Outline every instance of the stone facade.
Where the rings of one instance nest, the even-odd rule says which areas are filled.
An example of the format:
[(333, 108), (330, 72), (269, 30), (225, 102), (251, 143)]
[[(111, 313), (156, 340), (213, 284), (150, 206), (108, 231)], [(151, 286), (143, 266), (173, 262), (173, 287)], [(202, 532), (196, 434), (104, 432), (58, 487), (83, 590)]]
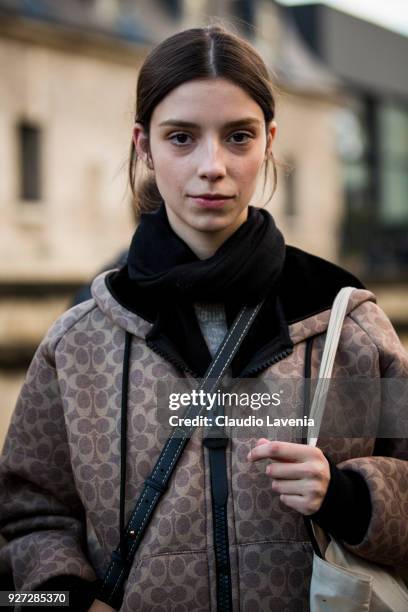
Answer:
[[(134, 53), (132, 62), (119, 62), (108, 58), (40, 44), (34, 39), (29, 41), (0, 37), (1, 73), (2, 77), (0, 137), (1, 157), (6, 162), (0, 165), (0, 206), (2, 221), (0, 232), (0, 281), (47, 280), (79, 280), (88, 278), (107, 258), (126, 245), (131, 235), (132, 222), (127, 185), (126, 169), (133, 113), (133, 101), (137, 70), (142, 57)], [(22, 201), (19, 194), (18, 125), (22, 121), (39, 127), (41, 142), (41, 175), (42, 195), (38, 201)]]

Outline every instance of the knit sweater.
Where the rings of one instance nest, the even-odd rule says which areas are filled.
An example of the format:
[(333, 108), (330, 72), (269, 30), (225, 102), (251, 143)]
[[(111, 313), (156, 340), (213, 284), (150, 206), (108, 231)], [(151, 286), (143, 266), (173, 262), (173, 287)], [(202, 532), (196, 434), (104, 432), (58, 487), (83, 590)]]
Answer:
[(214, 357), (216, 352), (224, 337), (228, 329), (227, 327), (225, 309), (223, 304), (215, 304), (203, 302), (194, 302), (194, 308), (202, 334), (207, 343), (211, 356)]

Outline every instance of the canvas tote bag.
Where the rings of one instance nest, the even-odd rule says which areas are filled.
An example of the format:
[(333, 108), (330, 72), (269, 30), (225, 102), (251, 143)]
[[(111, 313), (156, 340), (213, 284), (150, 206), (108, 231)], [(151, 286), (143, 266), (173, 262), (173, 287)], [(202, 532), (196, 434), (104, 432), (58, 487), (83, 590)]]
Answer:
[[(312, 576), (310, 590), (310, 612), (408, 612), (408, 589), (395, 569), (368, 561), (350, 552), (338, 541), (323, 531), (318, 525), (310, 521), (310, 525), (322, 557), (314, 552)], [(310, 418), (314, 419), (313, 438), (309, 429), (307, 441), (309, 445), (315, 446), (324, 412), (326, 395), (328, 390), (339, 339), (350, 295), (355, 288), (351, 287), (343, 287), (333, 302), (317, 384), (310, 411)]]

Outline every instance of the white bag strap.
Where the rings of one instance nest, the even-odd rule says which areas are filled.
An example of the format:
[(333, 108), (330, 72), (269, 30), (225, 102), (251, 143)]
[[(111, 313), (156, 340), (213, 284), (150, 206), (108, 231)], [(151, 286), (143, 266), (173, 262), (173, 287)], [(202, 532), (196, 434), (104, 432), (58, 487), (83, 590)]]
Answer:
[(333, 303), (331, 311), (319, 373), (318, 380), (313, 398), (309, 416), (314, 422), (313, 432), (314, 436), (312, 437), (312, 432), (309, 427), (307, 438), (307, 445), (316, 446), (322, 420), (324, 413), (327, 394), (329, 387), (335, 358), (343, 324), (350, 296), (355, 289), (354, 287), (343, 287), (338, 293)]

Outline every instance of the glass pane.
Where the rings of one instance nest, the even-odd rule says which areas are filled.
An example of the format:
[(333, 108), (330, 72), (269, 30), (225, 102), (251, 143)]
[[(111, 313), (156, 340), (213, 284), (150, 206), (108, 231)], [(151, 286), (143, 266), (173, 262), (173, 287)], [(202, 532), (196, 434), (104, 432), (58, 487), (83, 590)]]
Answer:
[(383, 157), (388, 155), (408, 157), (408, 107), (406, 108), (388, 103), (379, 106), (378, 111), (378, 128), (379, 132), (378, 137), (381, 151)]
[(363, 104), (355, 100), (349, 107), (338, 109), (334, 112), (334, 126), (336, 134), (337, 149), (341, 159), (346, 162), (357, 161), (364, 157), (367, 150), (368, 138), (365, 122), (365, 112)]
[(37, 201), (41, 199), (40, 162), (41, 134), (40, 129), (36, 126), (23, 123), (18, 126), (18, 130), (20, 163), (20, 198), (25, 201)]
[(369, 169), (366, 163), (361, 163), (347, 164), (343, 164), (343, 179), (346, 187), (350, 187), (354, 189), (367, 188), (369, 184)]
[(408, 172), (399, 167), (383, 166), (381, 174), (380, 216), (383, 224), (399, 224), (408, 225)]

